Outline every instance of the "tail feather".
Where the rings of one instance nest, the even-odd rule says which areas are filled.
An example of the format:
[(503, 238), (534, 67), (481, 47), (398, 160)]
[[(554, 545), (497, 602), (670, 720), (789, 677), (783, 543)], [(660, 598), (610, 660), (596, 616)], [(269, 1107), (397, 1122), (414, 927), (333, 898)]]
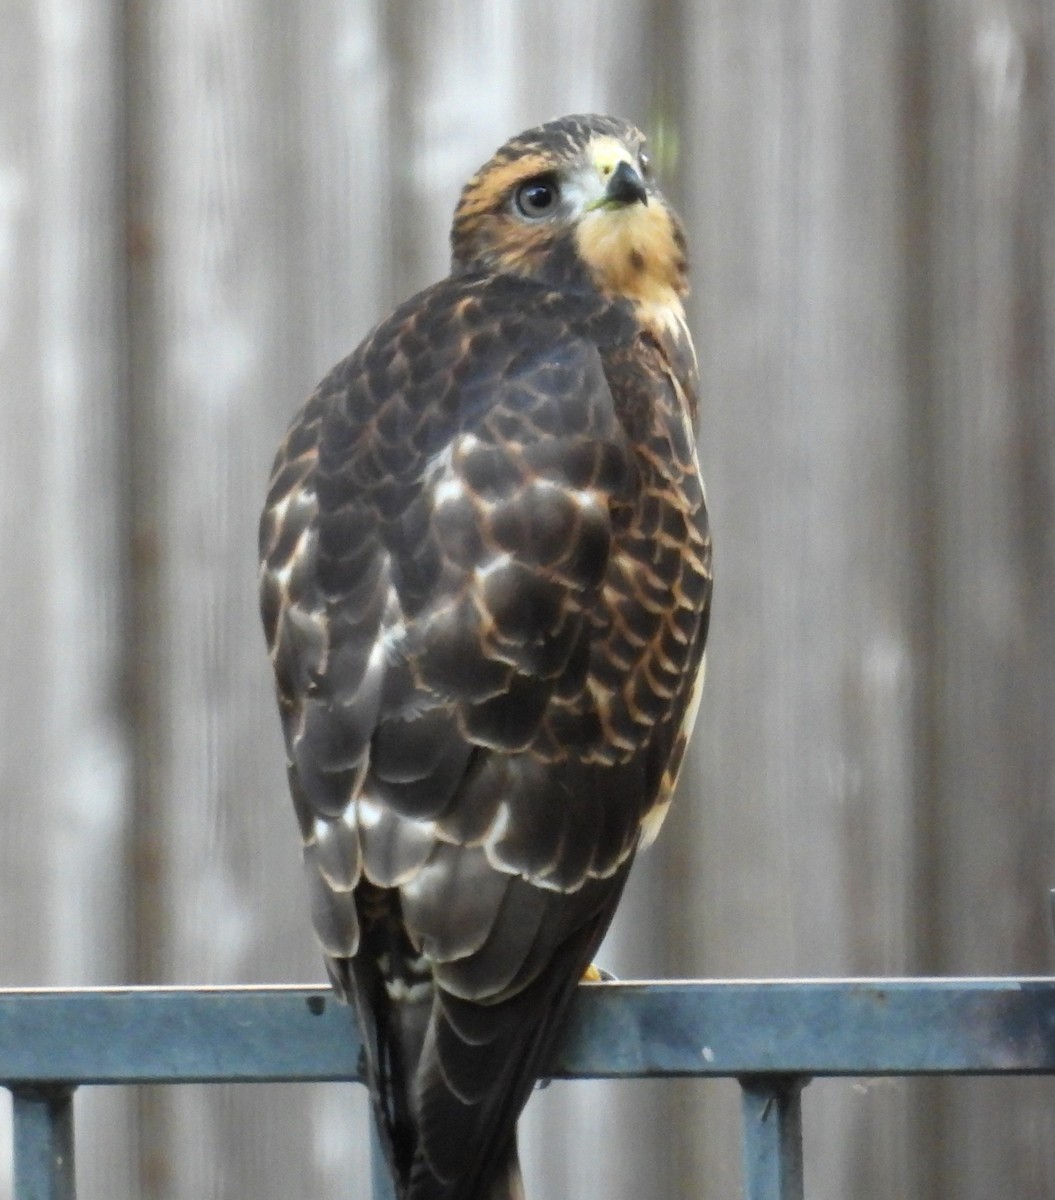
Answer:
[[(515, 1136), (516, 1121), (558, 1036), (578, 983), (604, 933), (629, 869), (629, 860), (613, 878), (589, 882), (573, 895), (542, 893), (556, 911), (556, 919), (540, 922), (523, 956), (529, 965), (541, 956), (544, 965), (504, 983), (506, 991), (489, 1002), (453, 995), (415, 951), (393, 920), (363, 920), (363, 949), (351, 964), (352, 994), (358, 1008), (383, 1148), (395, 1177), (398, 1200), (524, 1200)], [(398, 907), (398, 892), (382, 897), (394, 912)], [(526, 889), (531, 886), (516, 879), (513, 886)]]
[(422, 1160), (417, 1163), (409, 1187), (400, 1193), (400, 1200), (526, 1200), (515, 1134), (494, 1169), (483, 1182), (477, 1181), (464, 1185), (443, 1183), (430, 1172)]
[(485, 1200), (525, 1200), (525, 1195), (516, 1142), (514, 1137), (506, 1157), (492, 1178)]

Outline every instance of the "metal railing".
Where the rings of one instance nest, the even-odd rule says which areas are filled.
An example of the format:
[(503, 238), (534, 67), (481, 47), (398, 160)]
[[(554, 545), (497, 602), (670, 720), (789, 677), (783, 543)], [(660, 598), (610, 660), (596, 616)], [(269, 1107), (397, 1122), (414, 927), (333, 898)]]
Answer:
[[(567, 1036), (549, 1074), (555, 1078), (734, 1077), (742, 1087), (744, 1189), (747, 1200), (802, 1200), (801, 1091), (811, 1078), (821, 1076), (1055, 1074), (1055, 977), (612, 983), (584, 984), (576, 1001)], [(360, 1041), (351, 1010), (335, 1002), (328, 989), (275, 986), (212, 989), (152, 988), (0, 991), (0, 1082), (13, 1092), (15, 1199), (20, 1200), (74, 1200), (75, 1176), (72, 1110), (74, 1089), (81, 1085), (229, 1082), (359, 1081)], [(392, 1187), (375, 1165), (373, 1197), (388, 1200)]]

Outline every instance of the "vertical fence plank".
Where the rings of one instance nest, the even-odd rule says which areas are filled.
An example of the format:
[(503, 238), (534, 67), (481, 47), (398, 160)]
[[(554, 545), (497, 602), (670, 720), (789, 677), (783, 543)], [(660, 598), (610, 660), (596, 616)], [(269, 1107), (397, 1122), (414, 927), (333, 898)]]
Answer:
[[(128, 977), (125, 856), (130, 804), (127, 730), (123, 722), (124, 406), (121, 251), (123, 238), (120, 126), (121, 75), (117, 5), (111, 0), (47, 0), (5, 5), (0, 23), (0, 323), (0, 390), (5, 424), (0, 446), (3, 678), (0, 695), (0, 799), (3, 821), (0, 855), (0, 977), (6, 985), (117, 983)], [(116, 1095), (94, 1100), (81, 1113), (91, 1146), (83, 1165), (86, 1178), (107, 1175), (111, 1190), (126, 1191), (130, 1128), (128, 1098)], [(0, 1196), (8, 1195), (8, 1175), (0, 1177)]]
[[(328, 0), (300, 8), (292, 37), (297, 52), (289, 62), (294, 120), (286, 152), (297, 165), (287, 181), (294, 195), (288, 233), (295, 248), (286, 266), (284, 307), (300, 379), (293, 392), (269, 395), (268, 435), (273, 445), (302, 397), (329, 368), (352, 350), (363, 335), (391, 307), (393, 246), (392, 171), (402, 147), (388, 135), (392, 68), (383, 48), (383, 7), (375, 3)], [(331, 1085), (302, 1090), (297, 1101), (306, 1108), (310, 1140), (295, 1152), (311, 1162), (320, 1195), (342, 1200), (351, 1194), (366, 1197), (371, 1168), (366, 1130), (370, 1119), (365, 1088)], [(277, 809), (273, 834), (258, 829), (256, 836), (272, 836), (281, 854), (291, 860), (296, 853), (282, 827), (290, 818), (282, 773), (268, 777)], [(280, 893), (287, 879), (273, 885), (265, 881), (268, 905), (290, 904), (304, 911), (299, 879), (288, 896)], [(279, 738), (269, 679), (264, 689), (266, 735), (277, 751)], [(298, 930), (313, 977), (320, 970), (312, 933)], [(258, 977), (268, 975), (267, 936), (257, 940), (254, 955)], [(284, 1105), (272, 1102), (263, 1118), (271, 1126), (284, 1120)]]
[(51, 2), (5, 15), (0, 44), (5, 79), (15, 79), (18, 104), (0, 110), (0, 376), (7, 433), (0, 441), (0, 480), (5, 514), (0, 605), (4, 614), (4, 739), (0, 742), (5, 818), (0, 877), (4, 913), (15, 919), (2, 926), (4, 984), (112, 982), (124, 976), (121, 869), (126, 808), (126, 739), (120, 723), (121, 654), (122, 356), (118, 246), (121, 229), (117, 167), (111, 7)]
[[(675, 807), (670, 830), (685, 918), (680, 933), (686, 970), (711, 976), (910, 971), (916, 962), (913, 811), (918, 795), (915, 736), (920, 666), (915, 653), (918, 570), (910, 495), (914, 396), (903, 314), (910, 295), (905, 230), (914, 198), (903, 172), (902, 32), (896, 8), (861, 4), (710, 1), (692, 7), (685, 61), (688, 111), (681, 141), (695, 264), (694, 318), (702, 373), (702, 452), (714, 515), (716, 588), (707, 684), (686, 784), (693, 803)], [(808, 1096), (807, 1161), (812, 1196), (850, 1195), (863, 1177), (876, 1197), (918, 1194), (908, 1118), (900, 1096), (839, 1085)], [(706, 1104), (680, 1131), (687, 1174), (703, 1196), (726, 1196), (737, 1184), (717, 1163), (736, 1130), (723, 1089), (688, 1088)]]
[[(318, 978), (320, 971), (301, 897), (298, 842), (285, 793), (281, 746), (256, 608), (255, 525), (275, 444), (296, 402), (313, 384), (304, 306), (311, 287), (299, 259), (305, 243), (303, 199), (311, 187), (298, 141), (298, 95), (314, 83), (297, 72), (298, 9), (249, 3), (137, 5), (130, 28), (130, 129), (134, 244), (132, 385), (135, 405), (136, 614), (137, 764), (138, 967), (141, 979), (189, 982)], [(157, 1198), (330, 1194), (315, 1146), (309, 1089), (279, 1089), (185, 1088), (145, 1097), (141, 1191)], [(365, 165), (361, 186), (369, 191), (372, 177)]]
[[(1044, 971), (1053, 961), (1045, 901), (1055, 859), (1055, 672), (1055, 245), (1055, 28), (1050, 5), (1029, 0), (965, 5), (935, 0), (927, 5), (932, 157), (930, 262), (935, 426), (938, 432), (933, 496), (936, 528), (934, 657), (935, 793), (930, 832), (937, 936), (932, 961), (942, 971)], [(1004, 1083), (943, 1084), (936, 1191), (973, 1200), (994, 1195), (1055, 1195), (1055, 1159), (1041, 1130), (1050, 1122), (1055, 1086), (1046, 1079), (1013, 1089)]]

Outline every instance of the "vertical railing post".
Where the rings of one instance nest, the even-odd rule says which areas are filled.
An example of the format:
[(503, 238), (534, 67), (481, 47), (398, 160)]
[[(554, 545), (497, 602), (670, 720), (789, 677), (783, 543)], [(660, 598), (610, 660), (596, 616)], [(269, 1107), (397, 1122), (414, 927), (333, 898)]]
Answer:
[(73, 1087), (67, 1084), (45, 1087), (13, 1087), (14, 1165), (14, 1200), (75, 1200), (75, 1176), (73, 1110)]
[(803, 1200), (803, 1180), (801, 1092), (808, 1079), (800, 1076), (759, 1076), (742, 1078), (740, 1082), (742, 1090), (744, 1189), (745, 1200)]

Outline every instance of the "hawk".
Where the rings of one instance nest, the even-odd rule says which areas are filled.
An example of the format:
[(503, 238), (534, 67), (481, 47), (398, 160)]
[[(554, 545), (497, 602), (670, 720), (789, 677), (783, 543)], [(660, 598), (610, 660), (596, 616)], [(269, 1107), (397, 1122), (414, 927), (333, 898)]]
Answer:
[(514, 137), (466, 184), (453, 218), (451, 275), (402, 304), (324, 379), (296, 417), (278, 452), (260, 528), (262, 614), (275, 676), (314, 924), (336, 991), (356, 1007), (377, 1120), (400, 1200), (509, 1200), (522, 1195), (515, 1134), (517, 1117), (549, 1057), (577, 985), (609, 925), (636, 852), (654, 836), (665, 814), (695, 714), (711, 594), (711, 549), (695, 443), (695, 358), (683, 311), (687, 268), (683, 227), (655, 184), (641, 133), (623, 120), (584, 114), (552, 121)]

